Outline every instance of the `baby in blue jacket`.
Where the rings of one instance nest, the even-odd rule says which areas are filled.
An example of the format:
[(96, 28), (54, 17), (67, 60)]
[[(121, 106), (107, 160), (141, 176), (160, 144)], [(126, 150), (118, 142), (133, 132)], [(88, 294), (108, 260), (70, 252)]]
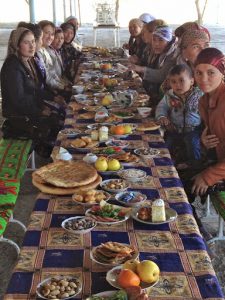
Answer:
[[(179, 64), (172, 67), (168, 74), (168, 78), (171, 89), (166, 93), (157, 106), (155, 116), (158, 123), (165, 128), (165, 142), (173, 157), (175, 148), (183, 143), (185, 149), (181, 148), (183, 159), (189, 161), (200, 160), (201, 156), (200, 138), (201, 132), (201, 120), (198, 109), (199, 100), (203, 93), (201, 92), (199, 88), (194, 86), (194, 77), (191, 68), (185, 64)], [(176, 154), (175, 156), (175, 164), (176, 162)]]

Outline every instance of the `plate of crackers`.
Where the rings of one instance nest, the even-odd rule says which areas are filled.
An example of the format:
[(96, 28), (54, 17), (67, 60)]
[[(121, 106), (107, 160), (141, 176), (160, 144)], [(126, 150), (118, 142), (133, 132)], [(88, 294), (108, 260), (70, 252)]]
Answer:
[(132, 246), (128, 244), (121, 243), (109, 241), (107, 242), (102, 244), (96, 247), (92, 248), (90, 255), (92, 260), (97, 263), (102, 265), (109, 266), (114, 266), (122, 264), (128, 260), (133, 259), (137, 259), (139, 255), (138, 251)]

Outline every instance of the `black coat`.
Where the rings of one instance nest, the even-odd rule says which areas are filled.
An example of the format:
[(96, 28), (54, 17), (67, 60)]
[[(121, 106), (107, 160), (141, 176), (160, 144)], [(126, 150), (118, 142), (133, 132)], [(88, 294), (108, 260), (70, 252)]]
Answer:
[[(26, 116), (32, 119), (40, 116), (43, 109), (43, 100), (53, 100), (53, 95), (42, 89), (40, 84), (36, 83), (34, 79), (31, 77), (29, 72), (22, 62), (14, 55), (10, 55), (5, 61), (2, 67), (1, 72), (1, 82), (2, 104), (2, 112), (3, 116), (7, 118), (11, 116)], [(39, 72), (37, 68), (37, 73)]]

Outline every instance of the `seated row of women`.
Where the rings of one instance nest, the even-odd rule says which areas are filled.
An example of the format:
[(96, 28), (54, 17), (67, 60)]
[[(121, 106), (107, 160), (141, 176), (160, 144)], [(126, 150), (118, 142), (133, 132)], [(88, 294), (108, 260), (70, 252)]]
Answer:
[(47, 144), (48, 154), (51, 150), (51, 146), (54, 142), (58, 132), (63, 124), (65, 113), (65, 105), (70, 99), (73, 82), (79, 64), (83, 58), (82, 53), (74, 47), (73, 41), (76, 34), (76, 27), (68, 19), (68, 23), (64, 23), (58, 28), (50, 21), (45, 20), (36, 24), (21, 22), (18, 24), (17, 29), (12, 31), (9, 39), (7, 56), (2, 68), (1, 73), (2, 109), (3, 115), (6, 119), (3, 125), (3, 136), (6, 138), (30, 138), (34, 140), (35, 147), (42, 152), (43, 145)]

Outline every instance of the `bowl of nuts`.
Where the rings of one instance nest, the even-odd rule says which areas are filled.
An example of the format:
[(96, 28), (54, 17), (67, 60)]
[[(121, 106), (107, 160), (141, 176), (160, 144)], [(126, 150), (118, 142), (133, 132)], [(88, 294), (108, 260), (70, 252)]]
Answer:
[(93, 205), (99, 204), (102, 200), (107, 201), (110, 199), (111, 195), (107, 192), (102, 190), (98, 190), (92, 189), (93, 190), (85, 191), (81, 191), (74, 194), (72, 196), (73, 201), (77, 204), (87, 207), (89, 207)]
[(43, 299), (62, 299), (64, 300), (72, 298), (81, 292), (82, 286), (81, 282), (78, 278), (74, 277), (66, 276), (54, 276), (56, 277), (48, 278), (39, 283), (37, 287), (37, 291), (36, 292), (39, 297)]
[(120, 179), (109, 179), (104, 181), (100, 184), (101, 188), (111, 193), (116, 193), (126, 191), (129, 187), (130, 186), (126, 180)]
[(64, 220), (61, 224), (62, 228), (63, 228), (67, 231), (74, 234), (84, 234), (90, 232), (97, 224), (97, 222), (90, 218), (83, 216), (79, 216), (75, 217), (71, 217)]

